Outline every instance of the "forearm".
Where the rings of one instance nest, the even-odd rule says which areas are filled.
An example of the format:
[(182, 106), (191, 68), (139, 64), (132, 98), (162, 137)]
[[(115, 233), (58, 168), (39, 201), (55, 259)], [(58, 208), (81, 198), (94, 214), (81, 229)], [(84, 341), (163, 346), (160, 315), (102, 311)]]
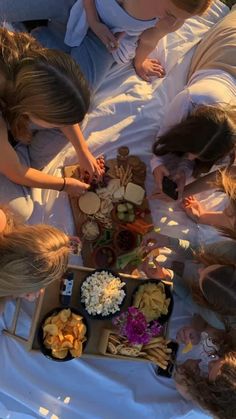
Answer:
[(155, 48), (160, 39), (166, 34), (161, 32), (155, 27), (154, 28), (148, 29), (144, 31), (140, 37), (137, 49), (136, 48), (136, 53), (134, 61), (136, 66), (137, 65), (141, 65), (143, 62), (148, 56)]
[(84, 6), (89, 27), (90, 27), (92, 30), (95, 24), (96, 26), (96, 23), (100, 22), (100, 20), (96, 9), (95, 2), (94, 0), (83, 0)]
[(88, 150), (88, 147), (84, 137), (80, 128), (79, 124), (74, 124), (76, 125), (67, 126), (62, 128), (61, 130), (64, 134), (68, 140), (73, 146), (77, 154), (83, 153), (83, 152)]
[(46, 189), (51, 189), (60, 191), (64, 184), (64, 179), (60, 177), (49, 175), (37, 170), (32, 168), (21, 166), (19, 169), (19, 167), (14, 170), (9, 171), (9, 173), (3, 173), (13, 182), (25, 186), (30, 187)]
[(185, 186), (183, 193), (183, 198), (203, 192), (207, 190), (213, 189), (215, 188), (216, 176), (218, 172), (214, 171), (204, 176), (199, 178), (195, 181)]
[(215, 212), (206, 212), (199, 217), (199, 223), (213, 226), (217, 228), (227, 228), (229, 227), (229, 223), (227, 218), (222, 211), (217, 211)]

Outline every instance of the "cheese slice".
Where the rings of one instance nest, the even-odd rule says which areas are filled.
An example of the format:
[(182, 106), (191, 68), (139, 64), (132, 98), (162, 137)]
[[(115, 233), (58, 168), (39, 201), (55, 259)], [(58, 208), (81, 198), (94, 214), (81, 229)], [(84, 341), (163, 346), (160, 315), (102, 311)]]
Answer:
[(145, 190), (140, 186), (131, 182), (127, 184), (124, 197), (125, 199), (126, 200), (133, 203), (133, 204), (140, 205), (142, 204), (145, 194)]
[(89, 191), (79, 197), (79, 201), (78, 201), (80, 209), (82, 212), (88, 215), (92, 215), (98, 212), (100, 208), (101, 199), (98, 197), (96, 193), (92, 192)]

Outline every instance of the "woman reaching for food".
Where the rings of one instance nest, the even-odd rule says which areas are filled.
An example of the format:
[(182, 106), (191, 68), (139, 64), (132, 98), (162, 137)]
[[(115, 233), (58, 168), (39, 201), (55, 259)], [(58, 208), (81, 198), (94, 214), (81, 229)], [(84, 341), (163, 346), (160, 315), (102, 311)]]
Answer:
[[(65, 191), (72, 195), (79, 195), (89, 187), (88, 183), (70, 178), (64, 178), (48, 175), (31, 167), (30, 161), (27, 150), (19, 144), (23, 143), (29, 146), (29, 155), (34, 142), (30, 143), (33, 136), (31, 123), (44, 128), (59, 128), (74, 147), (82, 169), (88, 172), (91, 177), (94, 173), (99, 177), (102, 173), (102, 169), (90, 152), (79, 126), (88, 110), (90, 99), (88, 86), (77, 64), (67, 55), (62, 52), (44, 49), (28, 34), (11, 32), (4, 28), (0, 28), (0, 106), (2, 113), (0, 120), (1, 153), (0, 158), (0, 200), (7, 203), (26, 220), (32, 215), (33, 205), (30, 194), (30, 188), (53, 189), (59, 191)], [(42, 141), (42, 152), (46, 156), (54, 151), (55, 155), (59, 151), (56, 143), (45, 145)], [(13, 142), (8, 135), (8, 127), (12, 135)]]

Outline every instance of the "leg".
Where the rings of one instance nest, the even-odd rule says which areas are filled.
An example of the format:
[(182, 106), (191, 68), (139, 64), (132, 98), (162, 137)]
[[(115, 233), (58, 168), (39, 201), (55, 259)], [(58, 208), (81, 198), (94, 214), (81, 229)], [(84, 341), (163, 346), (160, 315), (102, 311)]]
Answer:
[[(34, 206), (33, 202), (31, 198), (30, 189), (21, 185), (16, 184), (12, 182), (6, 177), (0, 173), (0, 199), (1, 203), (9, 205), (12, 210), (13, 210), (15, 214), (19, 215), (23, 222), (27, 221), (31, 216), (33, 212), (33, 208)], [(27, 147), (23, 145), (21, 145), (16, 148), (16, 150), (22, 164), (29, 167), (30, 165)]]
[(52, 29), (48, 27), (42, 27), (44, 26), (34, 29), (31, 33), (40, 43), (43, 47), (48, 48), (59, 49), (57, 50), (63, 51), (69, 54), (70, 54), (71, 50), (71, 48), (64, 43), (64, 34), (59, 31), (55, 31)]
[(93, 91), (97, 90), (100, 85), (105, 78), (108, 72), (111, 68), (114, 62), (113, 54), (110, 54), (105, 46), (93, 32), (89, 30), (86, 36), (83, 41), (79, 47), (75, 47), (71, 49), (71, 55), (80, 66), (82, 71), (90, 86)]
[(56, 19), (62, 22), (67, 22), (69, 14), (70, 9), (76, 0), (0, 0), (0, 15), (2, 21), (15, 22), (32, 20), (51, 19)]

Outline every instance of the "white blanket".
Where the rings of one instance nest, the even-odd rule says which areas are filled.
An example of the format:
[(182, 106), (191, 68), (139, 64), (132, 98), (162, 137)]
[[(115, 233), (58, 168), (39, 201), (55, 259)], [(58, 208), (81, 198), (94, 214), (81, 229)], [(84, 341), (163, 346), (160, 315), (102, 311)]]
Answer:
[[(204, 414), (194, 409), (192, 405), (181, 398), (176, 391), (172, 380), (157, 378), (152, 365), (99, 359), (75, 361), (59, 364), (48, 360), (39, 353), (26, 353), (18, 343), (1, 335), (1, 356), (0, 360), (2, 401), (5, 394), (21, 404), (21, 409), (26, 405), (34, 412), (32, 417), (45, 417), (53, 419), (115, 419), (127, 419), (160, 419), (183, 418), (194, 419), (205, 418)], [(147, 188), (148, 193), (153, 189), (153, 182), (149, 167), (152, 145), (167, 106), (177, 93), (183, 89), (194, 48), (207, 30), (228, 12), (228, 8), (217, 0), (212, 8), (206, 16), (190, 20), (176, 33), (170, 35), (161, 42), (154, 55), (158, 57), (165, 67), (167, 75), (164, 79), (154, 80), (149, 84), (140, 80), (129, 65), (119, 69), (114, 68), (94, 100), (91, 110), (84, 123), (84, 133), (91, 149), (97, 155), (104, 153), (107, 158), (115, 157), (118, 146), (128, 145), (131, 153), (139, 155), (148, 165)], [(186, 218), (179, 206), (170, 206), (156, 201), (151, 204), (154, 223), (159, 226), (164, 234), (203, 241), (207, 238), (214, 239), (214, 234), (212, 229), (198, 227)], [(31, 222), (48, 222), (64, 229), (69, 233), (74, 232), (73, 220), (67, 196), (53, 191), (34, 190), (35, 209)], [(44, 171), (51, 174), (59, 173), (60, 167), (66, 164), (71, 164), (76, 161), (73, 149), (68, 144)], [(182, 302), (176, 301), (175, 308), (171, 324), (171, 333), (174, 338), (177, 329), (187, 321), (188, 315)], [(212, 194), (205, 194), (205, 202), (210, 207), (219, 208), (223, 201), (222, 195)], [(27, 306), (22, 314), (23, 330), (29, 312)], [(2, 324), (6, 322), (12, 309), (11, 303)], [(25, 412), (21, 418), (28, 418)]]

